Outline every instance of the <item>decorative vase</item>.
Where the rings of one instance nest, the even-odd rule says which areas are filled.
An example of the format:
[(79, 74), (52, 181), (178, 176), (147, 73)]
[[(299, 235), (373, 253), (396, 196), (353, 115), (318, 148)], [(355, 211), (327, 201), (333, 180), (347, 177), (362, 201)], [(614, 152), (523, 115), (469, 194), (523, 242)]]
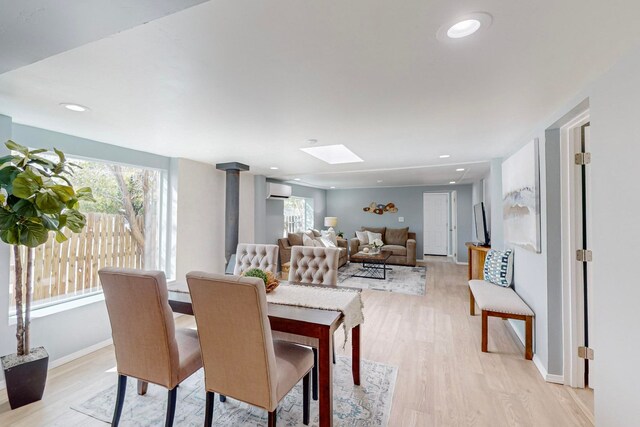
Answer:
[(369, 254), (379, 254), (381, 250), (379, 247), (372, 247), (369, 252)]

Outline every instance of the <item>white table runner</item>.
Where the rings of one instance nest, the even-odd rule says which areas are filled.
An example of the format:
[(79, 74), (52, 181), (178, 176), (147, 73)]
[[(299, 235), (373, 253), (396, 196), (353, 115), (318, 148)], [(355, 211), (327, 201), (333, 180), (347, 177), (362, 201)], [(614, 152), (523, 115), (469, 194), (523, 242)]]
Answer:
[(290, 284), (282, 284), (272, 292), (267, 294), (267, 301), (270, 303), (319, 309), (336, 311), (340, 311), (343, 315), (343, 327), (345, 335), (344, 345), (352, 328), (364, 322), (363, 305), (360, 293), (352, 290), (344, 289), (328, 288), (296, 285)]
[[(342, 325), (345, 333), (345, 338), (343, 346), (346, 344), (349, 333), (353, 327), (364, 323), (363, 305), (360, 292), (347, 289), (325, 288), (321, 287), (296, 285), (292, 284), (281, 283), (279, 287), (272, 292), (265, 295), (269, 303), (336, 311), (340, 311), (343, 315), (343, 321)], [(168, 286), (169, 290), (187, 293), (189, 292), (187, 285), (183, 283), (176, 283)]]

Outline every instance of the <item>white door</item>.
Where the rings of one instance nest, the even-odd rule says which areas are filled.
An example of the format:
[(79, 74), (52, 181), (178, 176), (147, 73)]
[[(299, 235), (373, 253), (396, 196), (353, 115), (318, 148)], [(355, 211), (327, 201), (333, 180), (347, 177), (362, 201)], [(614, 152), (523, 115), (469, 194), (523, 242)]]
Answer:
[[(584, 305), (584, 331), (583, 344), (589, 348), (595, 349), (593, 333), (594, 327), (593, 304), (593, 287), (592, 262), (586, 262), (579, 266), (582, 270)], [(591, 216), (591, 197), (590, 166), (581, 166), (580, 171), (582, 186), (582, 243), (581, 247), (592, 250), (591, 229), (592, 231)], [(595, 369), (594, 360), (585, 360), (585, 386), (593, 389), (595, 384)], [(590, 122), (581, 127), (581, 152), (590, 152)]]
[(448, 253), (453, 257), (454, 261), (458, 262), (457, 245), (457, 191), (452, 191), (451, 196), (451, 229), (450, 227), (451, 235), (451, 247)]
[(448, 255), (449, 224), (449, 193), (423, 193), (423, 200), (424, 236), (423, 255)]

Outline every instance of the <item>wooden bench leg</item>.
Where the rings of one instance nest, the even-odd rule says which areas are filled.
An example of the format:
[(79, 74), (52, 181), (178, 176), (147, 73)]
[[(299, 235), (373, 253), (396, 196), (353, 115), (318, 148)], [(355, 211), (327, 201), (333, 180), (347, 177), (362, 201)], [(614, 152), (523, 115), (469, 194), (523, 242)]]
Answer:
[(525, 323), (525, 360), (532, 360), (533, 356), (532, 344), (533, 338), (533, 316), (526, 316)]
[(469, 286), (469, 293), (470, 311), (470, 315), (473, 316), (475, 315), (475, 299), (472, 292), (471, 288)]
[(488, 352), (488, 315), (487, 311), (483, 310), (482, 311), (482, 352)]

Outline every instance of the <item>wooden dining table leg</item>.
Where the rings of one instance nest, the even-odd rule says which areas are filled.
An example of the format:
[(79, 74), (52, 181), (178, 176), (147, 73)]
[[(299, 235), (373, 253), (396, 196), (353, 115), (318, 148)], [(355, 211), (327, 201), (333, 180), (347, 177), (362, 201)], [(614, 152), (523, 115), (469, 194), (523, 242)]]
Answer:
[(333, 425), (333, 383), (332, 344), (332, 334), (330, 328), (324, 326), (320, 332), (318, 353), (319, 365), (319, 423), (320, 427), (329, 427)]
[(356, 325), (352, 330), (352, 372), (353, 380), (355, 385), (360, 385), (360, 369), (361, 365), (360, 356), (360, 325)]

